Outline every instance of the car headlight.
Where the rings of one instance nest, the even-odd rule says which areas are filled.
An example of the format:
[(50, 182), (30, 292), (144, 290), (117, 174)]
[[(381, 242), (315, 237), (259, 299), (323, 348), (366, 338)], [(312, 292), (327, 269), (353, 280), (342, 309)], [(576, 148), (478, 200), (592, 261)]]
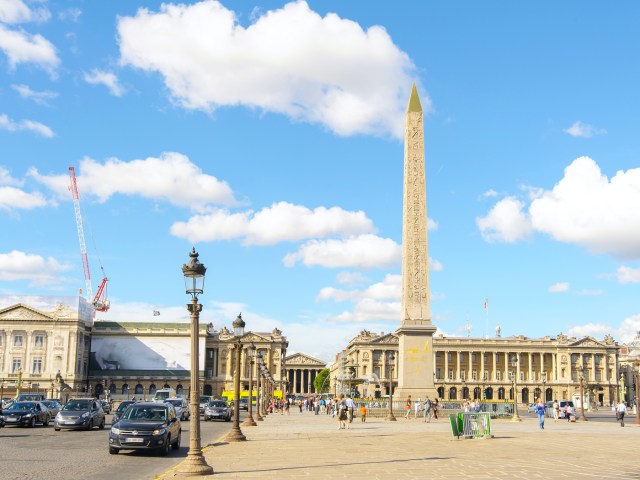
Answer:
[(153, 435), (162, 435), (166, 433), (167, 432), (166, 428), (162, 427), (164, 428), (160, 428), (153, 431)]
[(81, 417), (82, 418), (86, 418), (90, 416), (90, 412), (86, 412), (82, 414)]
[(32, 413), (28, 413), (23, 416), (26, 418), (28, 418), (32, 416), (34, 414)]
[(111, 429), (111, 433), (115, 435), (119, 435), (121, 433), (120, 429), (116, 427), (112, 427)]

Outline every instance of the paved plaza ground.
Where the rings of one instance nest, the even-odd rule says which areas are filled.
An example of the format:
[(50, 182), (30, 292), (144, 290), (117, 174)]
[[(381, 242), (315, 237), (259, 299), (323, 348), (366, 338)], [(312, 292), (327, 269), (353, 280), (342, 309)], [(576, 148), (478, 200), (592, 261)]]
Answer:
[[(339, 430), (337, 421), (330, 416), (293, 412), (289, 416), (276, 414), (270, 415), (256, 427), (241, 427), (249, 441), (236, 443), (227, 443), (221, 440), (204, 450), (207, 461), (214, 469), (215, 477), (245, 479), (269, 478), (288, 479), (308, 478), (313, 479), (450, 479), (583, 479), (640, 479), (640, 426), (630, 417), (622, 429), (614, 418), (572, 423), (547, 419), (544, 430), (540, 430), (535, 417), (523, 417), (522, 423), (514, 423), (509, 420), (492, 420), (493, 439), (454, 439), (447, 419), (424, 423), (420, 420), (399, 418), (397, 422), (386, 422), (381, 419), (369, 419), (363, 424), (358, 417), (348, 430)], [(174, 470), (165, 474), (164, 479), (181, 478)]]

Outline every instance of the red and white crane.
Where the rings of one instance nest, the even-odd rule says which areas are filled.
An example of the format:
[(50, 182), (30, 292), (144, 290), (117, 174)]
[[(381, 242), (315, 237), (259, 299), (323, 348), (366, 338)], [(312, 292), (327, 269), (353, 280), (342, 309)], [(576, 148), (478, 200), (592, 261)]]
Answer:
[(108, 279), (104, 273), (104, 267), (100, 267), (103, 274), (103, 278), (94, 297), (92, 298), (92, 291), (90, 271), (87, 252), (79, 196), (74, 167), (69, 167), (69, 171), (71, 182), (69, 189), (71, 190), (73, 199), (79, 240), (82, 258), (86, 288), (87, 298), (91, 301), (93, 306), (96, 311), (104, 312), (109, 310), (110, 303), (107, 297), (107, 283)]

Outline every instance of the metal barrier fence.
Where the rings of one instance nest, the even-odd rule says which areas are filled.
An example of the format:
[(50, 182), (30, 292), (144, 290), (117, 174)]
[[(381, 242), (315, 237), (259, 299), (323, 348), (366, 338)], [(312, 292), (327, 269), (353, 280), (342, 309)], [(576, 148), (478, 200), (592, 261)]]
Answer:
[(488, 413), (464, 412), (463, 413), (451, 414), (449, 416), (453, 436), (457, 438), (461, 436), (468, 438), (490, 438), (494, 437), (491, 433), (490, 415)]
[[(364, 405), (367, 409), (367, 416), (378, 418), (382, 418), (388, 416), (389, 406), (389, 400), (385, 398), (379, 399), (354, 399), (356, 406), (357, 414), (359, 414), (360, 407)], [(486, 401), (479, 403), (475, 413), (486, 413), (492, 418), (509, 417), (513, 416), (513, 402), (494, 402)], [(464, 402), (456, 401), (441, 401), (438, 406), (438, 418), (446, 418), (450, 414), (464, 411)], [(406, 399), (402, 400), (393, 398), (393, 415), (399, 417), (406, 415)], [(416, 416), (415, 407), (415, 403), (412, 403), (411, 417), (420, 417), (424, 414), (422, 402)]]

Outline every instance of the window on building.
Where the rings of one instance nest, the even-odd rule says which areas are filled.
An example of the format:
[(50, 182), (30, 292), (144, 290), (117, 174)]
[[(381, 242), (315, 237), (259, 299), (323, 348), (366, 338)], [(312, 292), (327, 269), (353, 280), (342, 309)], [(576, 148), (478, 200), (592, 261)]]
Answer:
[(3, 336), (4, 335), (0, 334), (0, 348), (3, 344)]
[(42, 372), (42, 367), (43, 363), (42, 358), (35, 358), (33, 359), (32, 368), (32, 374), (41, 374)]
[(364, 365), (362, 367), (362, 376), (366, 376), (367, 374), (367, 367), (368, 366)]
[(379, 350), (374, 350), (373, 353), (373, 361), (375, 362), (379, 362), (381, 359), (381, 351)]
[(475, 362), (476, 360), (476, 355), (474, 352), (471, 356), (472, 358), (472, 362)]
[(461, 362), (464, 361), (465, 357), (464, 353), (460, 353), (459, 356), (459, 358)]
[(135, 394), (140, 395), (142, 395), (144, 392), (144, 388), (141, 384), (137, 384), (135, 387)]
[(475, 381), (477, 381), (477, 372), (476, 370), (472, 370), (471, 372), (472, 376), (472, 380)]
[(524, 382), (525, 378), (525, 375), (523, 371), (521, 371), (520, 374), (520, 382)]
[(184, 388), (182, 384), (178, 384), (176, 387), (176, 395), (178, 396), (182, 396), (184, 391)]
[(43, 348), (44, 344), (44, 335), (39, 335), (39, 334), (34, 336), (34, 347), (37, 348)]
[(379, 366), (374, 366), (373, 369), (373, 373), (379, 380), (381, 372), (381, 367)]
[(436, 379), (442, 379), (441, 370), (440, 368), (437, 368), (435, 369)]
[(453, 369), (449, 369), (448, 374), (448, 379), (450, 380), (454, 380), (454, 373)]
[(156, 393), (157, 389), (156, 385), (155, 384), (151, 384), (149, 387), (149, 393), (150, 395), (154, 395)]
[(23, 345), (23, 335), (19, 335), (15, 334), (13, 338), (13, 346), (16, 347), (22, 347)]
[(21, 369), (22, 365), (22, 359), (20, 358), (13, 358), (12, 363), (12, 368), (11, 373), (17, 374), (20, 369)]
[(489, 379), (489, 371), (487, 370), (485, 370), (483, 374), (483, 379), (484, 381), (488, 381)]
[(496, 371), (495, 374), (496, 380), (501, 380), (502, 378), (502, 372), (498, 371)]
[(129, 393), (129, 388), (128, 384), (125, 384), (122, 387), (121, 392), (124, 396), (125, 395)]
[(450, 363), (452, 360), (452, 353), (448, 352), (450, 353), (447, 353), (447, 359)]
[(441, 355), (438, 351), (435, 356), (437, 362), (438, 360), (439, 362)]
[(462, 380), (466, 380), (467, 376), (466, 378), (466, 371), (464, 370), (460, 370), (460, 379)]

